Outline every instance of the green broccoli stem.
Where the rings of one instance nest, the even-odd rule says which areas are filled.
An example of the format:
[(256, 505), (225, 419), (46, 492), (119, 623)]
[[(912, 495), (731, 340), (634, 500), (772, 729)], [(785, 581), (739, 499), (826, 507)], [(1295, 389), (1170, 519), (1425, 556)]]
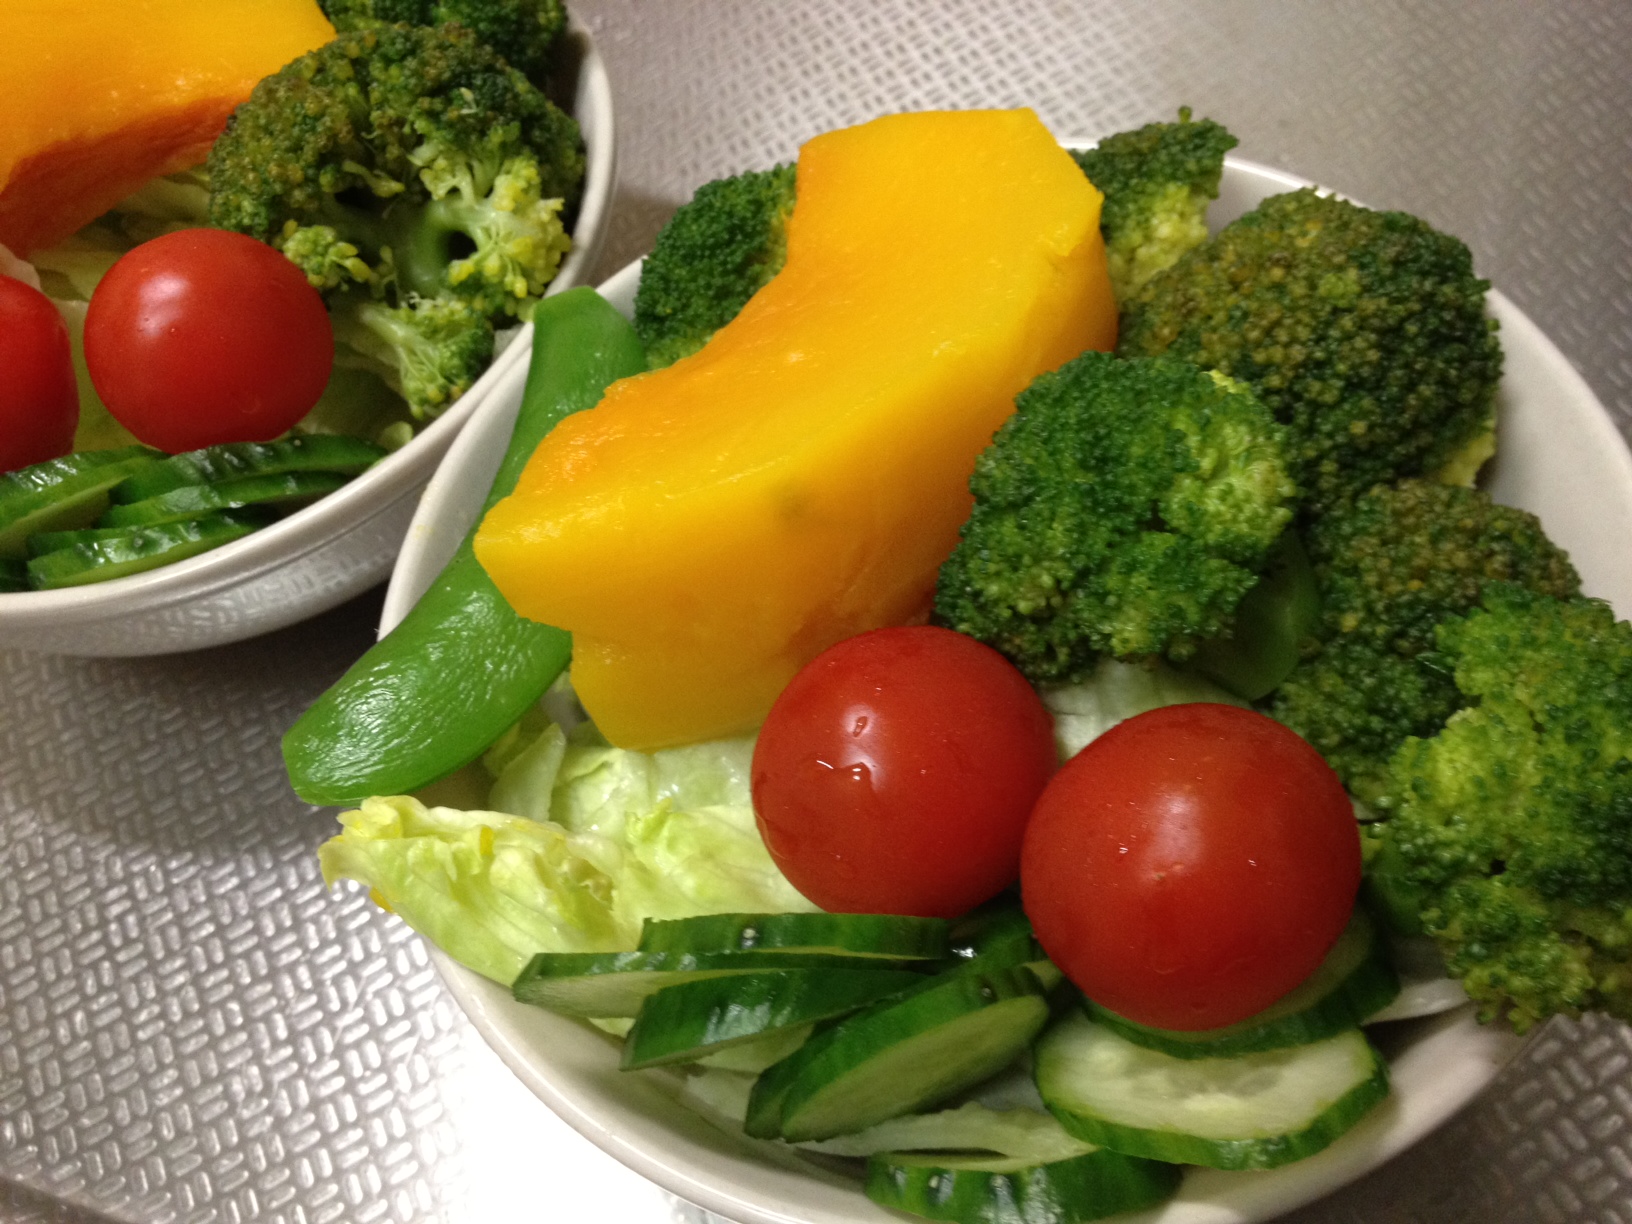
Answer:
[(441, 296), (447, 292), (446, 275), (449, 264), (475, 250), (474, 232), (488, 209), (487, 205), (467, 203), (458, 193), (420, 205), (397, 205), (387, 216), (392, 257), (401, 291), (425, 297)]

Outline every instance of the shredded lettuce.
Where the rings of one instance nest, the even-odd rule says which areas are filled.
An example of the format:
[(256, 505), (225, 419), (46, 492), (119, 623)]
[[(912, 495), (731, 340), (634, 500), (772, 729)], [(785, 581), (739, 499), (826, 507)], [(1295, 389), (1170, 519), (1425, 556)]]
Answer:
[(748, 791), (752, 739), (710, 742), (648, 754), (612, 748), (585, 726), (569, 737), (553, 721), (530, 727), (526, 720), (490, 750), (485, 762), (496, 775), (486, 811), (430, 807), (411, 797), (372, 798), (341, 816), (342, 831), (318, 851), (326, 882), (350, 877), (368, 886), (374, 897), (460, 963), (507, 986), (538, 951), (615, 951), (635, 948), (643, 920), (722, 912), (776, 912), (814, 909), (777, 870), (759, 838)]
[(1105, 658), (1090, 677), (1079, 684), (1039, 689), (1040, 695), (1054, 720), (1056, 745), (1061, 761), (1067, 760), (1096, 738), (1127, 718), (1164, 706), (1194, 702), (1213, 702), (1244, 706), (1249, 704), (1202, 676), (1175, 668), (1157, 660), (1132, 664)]

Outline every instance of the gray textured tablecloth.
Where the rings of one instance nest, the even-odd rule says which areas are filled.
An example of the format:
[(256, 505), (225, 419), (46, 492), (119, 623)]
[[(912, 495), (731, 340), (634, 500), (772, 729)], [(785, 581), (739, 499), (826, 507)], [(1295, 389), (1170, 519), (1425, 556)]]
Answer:
[[(332, 814), (302, 807), (285, 789), (276, 749), (280, 731), (371, 640), (377, 594), (309, 623), (242, 646), (169, 659), (84, 661), (0, 652), (0, 1220), (69, 1222), (658, 1221), (696, 1217), (574, 1136), (510, 1078), (447, 997), (418, 940), (352, 890), (325, 894), (311, 851), (332, 829)], [(1482, 270), (1557, 341), (1626, 430), (1632, 425), (1632, 4), (1625, 0), (1541, 0), (1069, 3), (1064, 0), (783, 3), (578, 0), (613, 73), (623, 174), (603, 274), (641, 252), (671, 209), (704, 179), (790, 157), (803, 137), (892, 108), (1031, 104), (1057, 132), (1094, 136), (1168, 115), (1187, 102), (1240, 134), (1242, 155), (1299, 172), (1375, 205), (1410, 209), (1467, 239)], [(1620, 1024), (1553, 1023), (1481, 1099), (1417, 1148), (1361, 1182), (1288, 1218), (1304, 1224), (1632, 1222), (1632, 1039)]]

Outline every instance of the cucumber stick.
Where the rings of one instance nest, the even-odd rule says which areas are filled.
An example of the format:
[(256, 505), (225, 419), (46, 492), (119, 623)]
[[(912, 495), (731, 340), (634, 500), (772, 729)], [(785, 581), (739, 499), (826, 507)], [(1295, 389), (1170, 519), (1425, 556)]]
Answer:
[(264, 525), (262, 517), (230, 511), (148, 526), (85, 529), (33, 537), (33, 547), (47, 549), (28, 563), (28, 578), (31, 589), (46, 590), (87, 584), (141, 573), (197, 555), (244, 536)]
[[(813, 955), (794, 961), (785, 953), (732, 952), (696, 954), (636, 951), (617, 953), (537, 953), (511, 985), (514, 998), (563, 1014), (589, 1018), (637, 1017), (648, 997), (668, 987), (736, 975), (792, 968), (879, 971), (881, 962), (867, 958)], [(923, 981), (923, 975), (916, 974), (914, 980)]]
[(128, 504), (156, 497), (184, 486), (207, 485), (241, 477), (282, 475), (294, 472), (321, 472), (355, 477), (385, 455), (384, 449), (365, 439), (340, 435), (307, 435), (270, 442), (231, 443), (204, 448), (155, 461), (114, 486), (109, 495), (114, 504)]
[(181, 486), (138, 502), (110, 506), (97, 522), (104, 527), (148, 526), (194, 518), (215, 512), (255, 506), (285, 506), (309, 501), (335, 491), (348, 482), (348, 476), (330, 472), (291, 471), (287, 472), (237, 477), (210, 484)]
[(822, 1139), (855, 1131), (936, 1103), (997, 1073), (1028, 1046), (1049, 1017), (1044, 988), (1027, 968), (942, 973), (906, 994), (879, 1003), (817, 1032), (802, 1048), (761, 1075), (751, 1095), (745, 1129), (752, 1136), (796, 1141)]
[(630, 1069), (695, 1060), (758, 1038), (853, 1012), (887, 995), (899, 993), (924, 982), (923, 974), (888, 969), (800, 969), (794, 968), (703, 979), (667, 987), (647, 997), (625, 1042), (621, 1067)]
[(1357, 1028), (1312, 1044), (1226, 1058), (1182, 1059), (1136, 1045), (1081, 1013), (1073, 1013), (1044, 1035), (1034, 1053), (1036, 1082), (1043, 1099), (1068, 1131), (1085, 1141), (1131, 1155), (1225, 1169), (1272, 1168), (1319, 1152), (1358, 1121), (1389, 1092), (1386, 1065)]
[[(537, 699), (568, 664), (571, 638), (565, 631), (519, 618), (476, 561), (468, 535), (451, 561), (400, 625), (371, 649), (295, 723), (283, 739), (283, 755), (293, 789), (310, 803), (351, 804), (369, 796), (409, 793), (456, 770), (478, 756)], [(577, 288), (543, 300), (535, 309), (532, 360), (516, 426), (488, 498), (488, 507), (510, 492), (538, 442), (566, 415), (595, 405), (611, 381), (645, 371), (645, 355), (630, 325), (592, 289)]]
[(135, 472), (161, 458), (160, 452), (139, 445), (110, 450), (77, 453), (0, 475), (0, 558), (26, 559), (28, 537), (39, 532), (88, 527), (108, 508), (109, 490)]
[(1133, 1042), (1181, 1058), (1217, 1058), (1311, 1043), (1356, 1027), (1390, 1003), (1399, 993), (1400, 983), (1375, 922), (1358, 907), (1348, 925), (1315, 973), (1292, 992), (1258, 1015), (1222, 1028), (1190, 1032), (1156, 1029), (1136, 1023), (1089, 1002), (1086, 1007), (1093, 1018)]
[(1158, 1204), (1171, 1196), (1181, 1177), (1178, 1166), (1099, 1150), (1040, 1164), (1029, 1159), (982, 1155), (883, 1153), (869, 1158), (865, 1192), (877, 1204), (932, 1219), (967, 1224), (1076, 1224)]
[(731, 913), (707, 915), (674, 920), (645, 920), (639, 947), (643, 951), (709, 952), (743, 950), (876, 956), (891, 959), (939, 959), (947, 955), (948, 925), (943, 919), (874, 914), (810, 913), (753, 914)]

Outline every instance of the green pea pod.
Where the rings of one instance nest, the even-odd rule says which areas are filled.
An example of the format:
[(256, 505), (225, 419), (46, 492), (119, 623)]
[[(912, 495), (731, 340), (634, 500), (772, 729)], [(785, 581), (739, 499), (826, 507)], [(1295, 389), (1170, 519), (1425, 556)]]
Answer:
[[(476, 758), (542, 694), (570, 661), (570, 635), (565, 631), (518, 617), (475, 559), (472, 549), (473, 528), (445, 569), (400, 624), (353, 665), (287, 732), (281, 744), (291, 785), (299, 797), (316, 804), (352, 804), (370, 796), (407, 793), (440, 779)], [(645, 370), (644, 352), (630, 324), (593, 290), (581, 287), (544, 300), (535, 308), (532, 362), (515, 428), (483, 511), (513, 490), (524, 465), (542, 438), (565, 416), (597, 404), (610, 382)]]

